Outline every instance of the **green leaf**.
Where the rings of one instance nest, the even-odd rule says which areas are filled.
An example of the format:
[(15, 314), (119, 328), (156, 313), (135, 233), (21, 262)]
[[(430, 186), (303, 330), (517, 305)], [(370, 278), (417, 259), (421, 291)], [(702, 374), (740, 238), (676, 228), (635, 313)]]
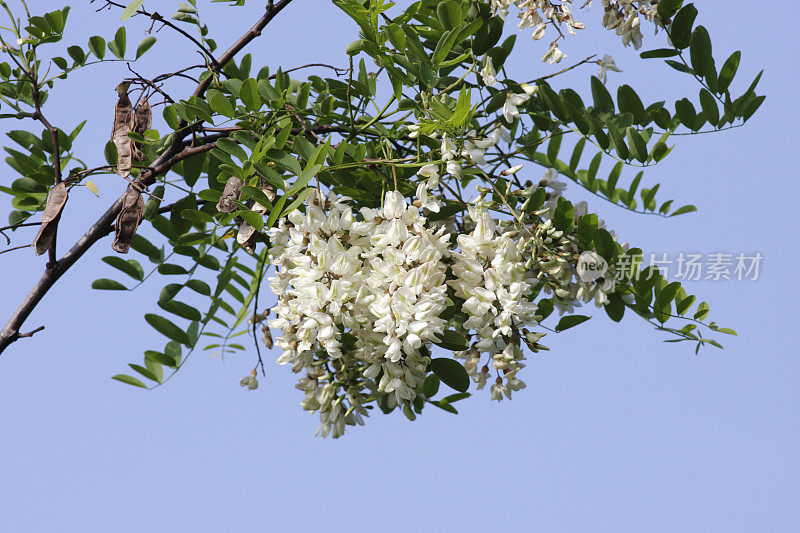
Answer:
[(678, 71), (681, 72), (693, 75), (694, 74), (694, 70), (684, 64), (677, 61), (667, 59), (669, 60), (665, 61), (669, 66)]
[[(290, 213), (303, 203), (314, 190), (311, 188), (307, 188), (300, 193), (299, 193), (296, 199), (292, 203), (287, 206), (283, 212), (284, 215)], [(270, 220), (272, 217), (270, 214)]]
[(707, 30), (702, 26), (698, 26), (692, 34), (690, 46), (690, 56), (691, 64), (695, 72), (701, 74), (711, 83), (716, 84), (716, 74), (712, 52), (712, 44)]
[(188, 273), (185, 268), (179, 265), (167, 263), (159, 265), (158, 272), (163, 275), (183, 275)]
[(469, 387), (469, 376), (462, 364), (455, 360), (448, 358), (433, 358), (430, 364), (431, 369), (440, 380), (453, 389), (460, 392), (466, 392)]
[(657, 12), (660, 18), (664, 21), (671, 18), (677, 11), (681, 5), (683, 0), (662, 0), (658, 3)]
[(106, 48), (106, 41), (102, 37), (98, 36), (92, 36), (89, 40), (88, 47), (91, 52), (100, 60), (104, 59)]
[(685, 6), (676, 14), (672, 24), (669, 29), (669, 34), (671, 42), (676, 49), (682, 50), (689, 47), (692, 34), (692, 28), (698, 12), (694, 5), (690, 3)]
[(433, 396), (438, 392), (440, 384), (440, 380), (434, 373), (430, 373), (426, 378), (423, 384), (423, 393), (427, 398), (431, 398)]
[(614, 104), (611, 96), (605, 86), (596, 76), (591, 76), (591, 88), (595, 110), (601, 112), (614, 113)]
[(685, 98), (675, 102), (676, 114), (683, 125), (692, 130), (695, 131), (699, 129), (696, 124), (697, 122), (697, 116), (696, 111), (691, 101)]
[(172, 300), (163, 301), (159, 300), (158, 303), (159, 307), (170, 313), (174, 314), (182, 318), (192, 321), (197, 320), (201, 320), (202, 317), (199, 311), (195, 308), (183, 302)]
[(159, 380), (155, 373), (151, 371), (151, 370), (136, 364), (128, 364), (132, 369), (145, 377), (150, 380), (158, 382)]
[(176, 130), (179, 126), (179, 119), (178, 114), (174, 106), (166, 106), (162, 114), (165, 121), (171, 129)]
[(714, 126), (717, 126), (720, 116), (718, 107), (715, 99), (709, 91), (704, 88), (700, 91), (700, 102), (704, 116), (708, 122)]
[(625, 305), (623, 301), (620, 296), (616, 294), (612, 294), (609, 299), (608, 303), (604, 307), (607, 314), (614, 322), (620, 322), (623, 317), (625, 309)]
[(466, 392), (462, 392), (458, 393), (452, 394), (445, 397), (440, 400), (440, 403), (444, 403), (451, 404), (451, 403), (465, 399), (471, 396), (471, 394)]
[(150, 36), (146, 36), (140, 43), (137, 48), (136, 57), (137, 60), (148, 51), (157, 41), (156, 37)]
[(463, 351), (469, 349), (469, 344), (466, 337), (460, 333), (452, 330), (445, 330), (442, 335), (436, 335), (436, 341), (433, 341), (436, 345), (448, 350), (455, 351)]
[(126, 50), (126, 31), (124, 26), (118, 29), (115, 35), (113, 42), (108, 43), (108, 48), (116, 57), (120, 59), (124, 59), (125, 54)]
[(708, 316), (709, 310), (709, 305), (705, 302), (701, 302), (698, 306), (696, 313), (694, 315), (695, 320), (702, 320)]
[(590, 319), (590, 317), (581, 315), (568, 315), (561, 318), (555, 329), (556, 332), (560, 332), (578, 325)]
[(250, 210), (242, 210), (237, 213), (241, 217), (251, 226), (257, 230), (255, 231), (262, 231), (264, 224), (263, 216), (260, 214)]
[(435, 401), (430, 402), (441, 409), (454, 414), (458, 414), (458, 411), (452, 406), (448, 403), (447, 402)]
[(692, 212), (697, 211), (697, 208), (693, 205), (687, 205), (679, 208), (674, 211), (670, 216), (675, 216)]
[(660, 162), (669, 152), (670, 150), (665, 142), (659, 140), (653, 147), (652, 151), (651, 156), (656, 162)]
[(614, 263), (616, 252), (616, 245), (610, 233), (605, 228), (599, 228), (594, 232), (593, 239), (596, 252), (610, 264)]
[(220, 92), (212, 89), (207, 92), (208, 102), (212, 110), (216, 113), (230, 118), (234, 118), (234, 109), (227, 97), (226, 97)]
[(240, 159), (243, 162), (248, 159), (246, 153), (238, 144), (231, 140), (226, 138), (222, 138), (217, 141), (217, 146), (225, 152)]
[(112, 379), (117, 380), (124, 383), (138, 387), (147, 388), (145, 384), (136, 378), (127, 375), (121, 374), (112, 376)]
[(209, 296), (211, 292), (210, 286), (206, 283), (197, 279), (193, 279), (186, 282), (186, 286), (190, 288), (196, 292), (202, 295)]
[(84, 63), (86, 59), (86, 56), (81, 47), (77, 46), (71, 46), (66, 50), (70, 56), (74, 60), (76, 65), (80, 65)]
[(655, 50), (646, 51), (641, 53), (640, 56), (642, 59), (657, 58), (664, 58), (673, 57), (680, 54), (680, 51), (673, 49), (653, 49)]
[(738, 68), (741, 57), (741, 51), (735, 51), (726, 61), (720, 71), (719, 74), (716, 86), (716, 91), (721, 94), (726, 92), (731, 83), (734, 78)]
[(144, 277), (144, 273), (140, 264), (133, 259), (125, 260), (117, 256), (106, 256), (101, 259), (102, 261), (119, 270), (138, 281), (142, 281)]
[(558, 230), (567, 232), (571, 231), (574, 224), (574, 211), (571, 202), (562, 197), (558, 197), (557, 205), (553, 217), (553, 225)]
[(123, 11), (121, 15), (121, 21), (123, 22), (132, 17), (142, 4), (144, 0), (132, 0), (129, 4)]
[(249, 78), (243, 82), (239, 92), (239, 97), (245, 105), (250, 111), (258, 111), (262, 105), (262, 102), (258, 92), (257, 82), (254, 78)]
[(647, 145), (637, 129), (633, 127), (628, 127), (626, 130), (626, 134), (630, 150), (635, 159), (643, 163), (647, 162), (648, 156)]
[(102, 290), (129, 290), (124, 285), (117, 281), (110, 279), (105, 278), (101, 278), (94, 281), (91, 286), (93, 289)]
[(190, 347), (190, 341), (186, 332), (167, 319), (155, 314), (145, 314), (145, 320), (157, 331), (170, 339)]
[(645, 110), (643, 103), (633, 88), (627, 85), (623, 85), (618, 88), (617, 99), (619, 107), (621, 113), (631, 113), (634, 117), (635, 123), (645, 126), (649, 121), (649, 117)]
[(461, 25), (463, 18), (461, 7), (454, 1), (450, 0), (445, 2), (439, 2), (436, 9), (438, 19), (446, 30), (449, 30)]

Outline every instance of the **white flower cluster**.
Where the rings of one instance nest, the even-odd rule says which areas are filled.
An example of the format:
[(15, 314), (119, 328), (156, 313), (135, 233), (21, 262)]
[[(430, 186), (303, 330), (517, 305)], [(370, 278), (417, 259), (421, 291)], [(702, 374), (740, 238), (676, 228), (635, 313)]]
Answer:
[(640, 15), (650, 22), (654, 21), (657, 15), (657, 3), (650, 0), (602, 0), (602, 4), (605, 10), (602, 21), (602, 26), (610, 30), (615, 30), (616, 34), (621, 36), (624, 46), (632, 44), (637, 51), (642, 45), (642, 34), (640, 30), (641, 19)]
[[(382, 209), (362, 208), (360, 220), (356, 220), (350, 206), (331, 192), (327, 198), (315, 192), (305, 212), (294, 211), (269, 233), (271, 239), (270, 260), (276, 267), (276, 275), (270, 279), (271, 289), (279, 297), (270, 326), (281, 330), (283, 334), (275, 343), (284, 351), (277, 361), (281, 364), (291, 363), (295, 372), (306, 369), (306, 376), (297, 387), (306, 392), (303, 408), (321, 413), (320, 435), (340, 436), (346, 424), (360, 423), (363, 414), (364, 388), (385, 395), (389, 407), (406, 404), (414, 399), (424, 377), (429, 360), (420, 349), (442, 332), (445, 322), (439, 317), (446, 301), (445, 264), (442, 259), (449, 254), (449, 237), (444, 228), (432, 233), (417, 208), (409, 206), (398, 191), (387, 192)], [(343, 359), (342, 337), (345, 332), (354, 338), (355, 349), (350, 352), (355, 360)], [(356, 373), (346, 379), (345, 373)]]
[[(575, 20), (569, 7), (570, 0), (564, 0), (559, 3), (553, 3), (549, 0), (491, 0), (491, 7), (494, 14), (505, 20), (509, 9), (513, 5), (518, 9), (519, 29), (533, 28), (532, 39), (538, 40), (544, 37), (547, 25), (550, 24), (557, 28), (560, 35), (562, 24), (570, 35), (576, 35), (576, 30), (585, 29), (585, 25), (581, 22)], [(566, 55), (557, 47), (558, 38), (551, 43), (546, 52), (542, 55), (541, 60), (550, 64), (559, 63)]]
[[(492, 363), (496, 376), (491, 389), (491, 399), (511, 398), (512, 392), (526, 386), (517, 375), (524, 365), (523, 341), (535, 352), (546, 347), (537, 344), (543, 334), (527, 330), (538, 325), (534, 297), (542, 290), (555, 295), (554, 303), (562, 313), (584, 302), (606, 303), (615, 286), (613, 278), (585, 283), (576, 274), (576, 260), (581, 251), (574, 236), (555, 229), (549, 216), (566, 186), (551, 169), (537, 185), (548, 190), (545, 207), (535, 213), (545, 220), (529, 225), (492, 219), (481, 196), (473, 202), (463, 220), (449, 224), (431, 223), (420, 213), (423, 207), (435, 212), (440, 207), (428, 188), (438, 184), (440, 167), (430, 163), (417, 171), (424, 179), (417, 188), (417, 201), (411, 206), (399, 191), (386, 192), (381, 209), (363, 208), (355, 214), (345, 198), (314, 192), (304, 212), (294, 211), (270, 231), (270, 262), (276, 266), (276, 274), (268, 280), (278, 299), (270, 325), (283, 333), (274, 343), (282, 350), (278, 363), (291, 364), (294, 372), (305, 372), (296, 387), (305, 393), (302, 408), (320, 413), (319, 435), (341, 436), (347, 425), (362, 424), (369, 403), (376, 401), (385, 409), (400, 407), (409, 418), (414, 418), (412, 407), (420, 394), (430, 363), (430, 349), (450, 324), (444, 312), (455, 301), (456, 327), (470, 337), (470, 349), (456, 354), (480, 389), (486, 385)], [(458, 149), (445, 137), (441, 146), (447, 163), (460, 157), (478, 161), (484, 148), (475, 136), (467, 136)], [(254, 373), (242, 380), (243, 387), (257, 387)], [(573, 206), (576, 217), (586, 213), (585, 203)], [(267, 312), (252, 317), (254, 322), (265, 321)], [(529, 196), (535, 189), (532, 184), (520, 193)], [(520, 171), (520, 166), (505, 170), (506, 175)]]
[(486, 209), (479, 207), (471, 207), (468, 213), (475, 226), (470, 233), (457, 236), (459, 251), (453, 253), (454, 261), (452, 269), (455, 279), (449, 282), (455, 290), (455, 296), (464, 300), (462, 309), (469, 317), (464, 324), (465, 329), (476, 331), (477, 340), (469, 351), (458, 353), (457, 357), (466, 358), (465, 368), (481, 390), (485, 385), (489, 370), (488, 365), (478, 370), (482, 353), (488, 354), (496, 371), (503, 372), (492, 387), (491, 399), (501, 400), (504, 393), (510, 399), (511, 392), (525, 387), (525, 383), (516, 377), (518, 371), (523, 367), (524, 354), (520, 345), (519, 330), (525, 326), (537, 326), (534, 318), (536, 307), (527, 297), (538, 282), (533, 273), (525, 265), (525, 256), (529, 255), (530, 239), (519, 238), (516, 231), (501, 231), (497, 222), (490, 217)]
[[(505, 20), (512, 5), (518, 9), (519, 29), (533, 28), (532, 39), (538, 40), (544, 37), (548, 23), (558, 30), (559, 37), (550, 44), (546, 52), (542, 55), (541, 60), (550, 64), (558, 63), (566, 56), (558, 47), (558, 41), (563, 35), (561, 28), (562, 24), (570, 35), (576, 35), (576, 30), (585, 29), (585, 24), (575, 20), (569, 7), (571, 0), (563, 0), (559, 3), (554, 3), (549, 0), (490, 0), (492, 12)], [(642, 43), (642, 35), (640, 29), (641, 19), (657, 22), (656, 32), (660, 23), (657, 19), (657, 1), (653, 0), (601, 0), (604, 10), (601, 26), (614, 31), (621, 37), (625, 46), (632, 44), (638, 50)], [(591, 6), (591, 0), (586, 0), (580, 7), (584, 8)]]

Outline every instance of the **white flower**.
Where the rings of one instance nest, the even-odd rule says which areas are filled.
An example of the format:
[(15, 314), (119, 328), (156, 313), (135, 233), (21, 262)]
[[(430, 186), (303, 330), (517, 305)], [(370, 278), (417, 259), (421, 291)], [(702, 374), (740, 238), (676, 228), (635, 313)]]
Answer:
[(250, 390), (254, 390), (258, 388), (258, 382), (256, 378), (256, 371), (257, 370), (253, 369), (250, 374), (240, 379), (240, 384), (242, 387), (246, 387)]
[(518, 106), (526, 102), (531, 97), (527, 94), (518, 94), (508, 92), (503, 108), (503, 116), (508, 123), (513, 122), (514, 118), (519, 117)]
[(455, 145), (452, 140), (448, 139), (446, 134), (443, 134), (440, 150), (442, 154), (442, 159), (445, 161), (449, 161), (455, 158), (457, 154)]
[(492, 60), (490, 56), (486, 56), (485, 64), (483, 68), (481, 69), (480, 74), (485, 85), (490, 86), (494, 86), (497, 82), (495, 76), (496, 72), (493, 66)]
[(418, 170), (416, 174), (420, 176), (428, 178), (428, 187), (433, 188), (437, 186), (439, 182), (440, 177), (438, 171), (439, 170), (437, 165), (431, 163), (423, 166)]
[(440, 208), (440, 202), (434, 197), (428, 196), (428, 188), (427, 184), (423, 182), (418, 185), (416, 193), (417, 197), (421, 203), (421, 207), (427, 209), (432, 212), (439, 212)]
[(597, 76), (604, 84), (607, 82), (607, 71), (610, 70), (616, 72), (621, 72), (621, 70), (617, 67), (613, 58), (609, 55), (605, 54), (602, 60), (598, 61), (599, 68)]
[(461, 177), (462, 173), (461, 167), (459, 163), (451, 160), (447, 162), (446, 167), (446, 172), (456, 178)]
[(499, 123), (490, 131), (490, 137), (494, 142), (495, 145), (501, 141), (508, 143), (512, 142), (512, 138), (508, 129), (503, 126), (503, 125)]
[(514, 175), (515, 174), (520, 170), (522, 169), (523, 165), (524, 164), (520, 164), (504, 170), (499, 174), (502, 176)]
[(553, 41), (547, 51), (541, 56), (541, 60), (548, 63), (552, 65), (561, 61), (564, 57), (568, 57), (557, 47), (557, 42)]

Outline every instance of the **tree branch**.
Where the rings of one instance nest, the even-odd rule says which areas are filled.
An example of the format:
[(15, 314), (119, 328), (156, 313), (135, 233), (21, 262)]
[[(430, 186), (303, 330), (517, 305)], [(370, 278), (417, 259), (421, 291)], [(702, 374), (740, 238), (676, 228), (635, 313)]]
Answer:
[[(21, 337), (20, 328), (48, 291), (65, 272), (74, 265), (81, 256), (99, 240), (107, 235), (109, 226), (112, 225), (123, 203), (124, 193), (113, 204), (84, 234), (60, 260), (50, 262), (44, 273), (16, 310), (0, 332), (0, 355), (11, 344)], [(181, 160), (214, 147), (214, 143), (195, 147), (187, 147), (183, 140), (190, 132), (184, 127), (182, 133), (176, 133), (174, 141), (164, 153), (158, 157), (151, 168), (143, 171), (134, 184), (142, 189), (155, 182), (156, 176), (166, 172)], [(264, 13), (255, 24), (222, 55), (217, 62), (217, 67), (211, 69), (217, 71), (231, 60), (254, 39), (261, 35), (262, 31), (276, 15), (292, 2), (292, 0), (283, 0), (274, 3), (269, 2)], [(202, 97), (214, 77), (210, 76), (197, 85), (194, 96)]]

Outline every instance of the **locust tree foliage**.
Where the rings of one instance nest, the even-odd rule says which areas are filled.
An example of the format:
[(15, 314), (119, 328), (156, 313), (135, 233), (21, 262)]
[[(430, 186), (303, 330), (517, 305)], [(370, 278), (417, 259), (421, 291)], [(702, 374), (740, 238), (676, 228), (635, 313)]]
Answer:
[[(93, 290), (118, 291), (120, 300), (145, 282), (162, 286), (158, 301), (143, 312), (154, 334), (143, 342), (144, 357), (114, 379), (139, 387), (156, 387), (180, 370), (192, 353), (251, 353), (255, 366), (240, 384), (255, 390), (263, 348), (298, 375), (303, 408), (320, 414), (319, 435), (338, 437), (373, 411), (401, 411), (412, 421), (428, 404), (455, 413), (454, 403), (483, 388), (496, 401), (524, 388), (525, 358), (547, 349), (546, 338), (590, 320), (586, 310), (601, 308), (614, 323), (634, 314), (668, 335), (668, 341), (720, 346), (714, 335), (735, 333), (709, 319), (709, 306), (641, 261), (642, 249), (623, 242), (585, 202), (571, 202), (571, 191), (582, 188), (598, 199), (591, 206), (672, 217), (696, 210), (661, 198), (645, 172), (670, 154), (675, 136), (737, 128), (751, 117), (765, 98), (756, 94), (760, 73), (743, 93), (731, 93), (741, 52), (718, 56), (693, 4), (675, 0), (597, 0), (576, 5), (539, 0), (420, 0), (405, 8), (383, 0), (332, 0), (352, 20), (353, 42), (339, 54), (338, 65), (308, 70), (290, 65), (255, 66), (247, 49), (284, 9), (302, 8), (290, 0), (268, 1), (258, 21), (242, 21), (242, 36), (225, 51), (217, 46), (196, 0), (178, 4), (171, 18), (156, 13), (165, 2), (96, 2), (99, 8), (117, 10), (120, 27), (70, 44), (62, 39), (70, 8), (36, 14), (23, 0), (0, 2), (7, 19), (0, 31), (0, 105), (8, 167), (18, 175), (4, 178), (0, 191), (10, 200), (5, 251), (42, 254), (43, 274), (0, 333), (0, 351), (37, 331), (22, 325), (47, 291), (91, 246), (107, 247), (108, 277), (91, 282)], [(120, 95), (114, 113), (104, 118), (113, 130), (103, 153), (76, 153), (72, 148), (84, 125), (57, 125), (48, 121), (48, 95), (72, 82), (72, 72), (110, 62), (127, 63), (126, 78), (110, 81)], [(611, 56), (568, 62), (569, 39), (593, 23), (618, 34), (624, 46), (652, 45), (640, 58), (664, 63), (665, 73), (695, 80), (691, 95), (663, 94), (663, 100), (645, 103), (627, 83), (612, 92), (606, 85), (607, 71), (618, 71)], [(57, 227), (71, 219), (70, 196), (97, 193), (93, 175), (116, 175), (102, 186), (118, 197), (76, 243), (59, 242)], [(150, 73), (148, 58), (159, 45), (153, 28), (176, 32), (204, 57), (201, 65), (175, 65), (172, 73)], [(524, 80), (509, 79), (503, 66), (513, 53), (542, 59)], [(558, 75), (572, 69), (586, 74), (584, 87), (562, 87)], [(595, 277), (580, 271), (581, 256), (603, 267)], [(151, 29), (139, 44), (127, 41), (135, 24)], [(193, 92), (179, 95), (187, 77), (196, 81)]]

